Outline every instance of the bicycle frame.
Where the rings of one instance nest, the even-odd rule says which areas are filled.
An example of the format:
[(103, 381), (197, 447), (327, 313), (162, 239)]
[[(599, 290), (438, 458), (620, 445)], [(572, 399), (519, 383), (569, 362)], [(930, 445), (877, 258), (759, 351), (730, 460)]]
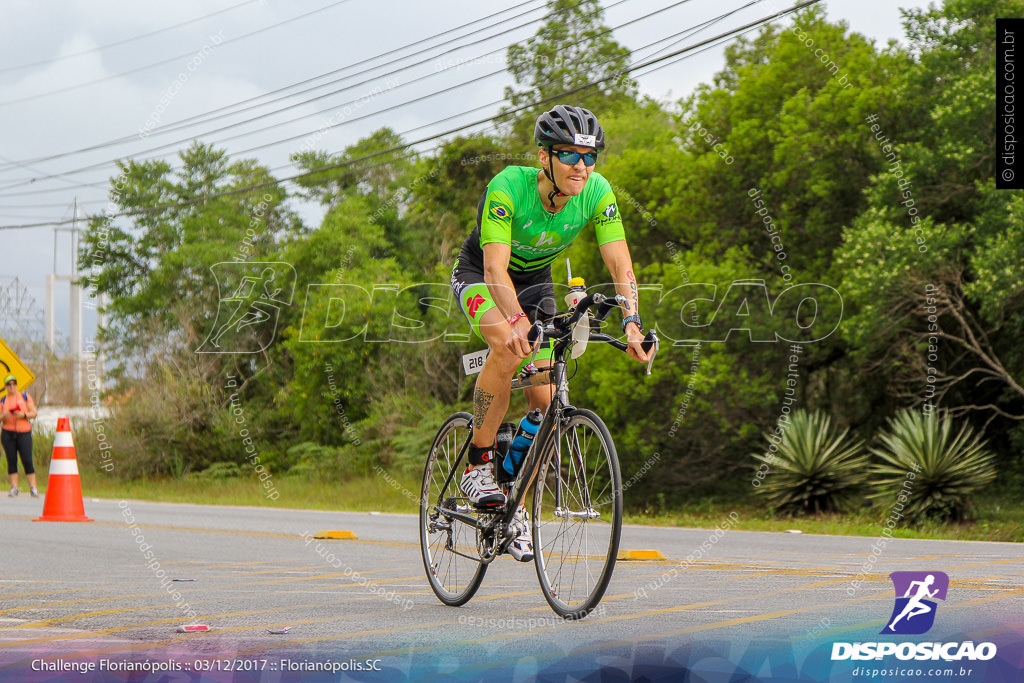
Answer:
[[(444, 514), (483, 531), (508, 529), (518, 509), (535, 480), (540, 468), (540, 453), (561, 420), (563, 413), (573, 407), (569, 402), (566, 352), (569, 346), (563, 342), (555, 342), (555, 357), (551, 366), (522, 381), (517, 377), (512, 383), (512, 389), (522, 389), (528, 386), (541, 386), (553, 384), (556, 389), (506, 500), (503, 511), (497, 519), (491, 515), (476, 516), (461, 511), (443, 507), (439, 498), (437, 505), (438, 510)], [(469, 435), (443, 485), (442, 492), (448, 492), (455, 473), (460, 469), (472, 438), (473, 428), (471, 424)], [(512, 537), (499, 539), (498, 550), (503, 551)], [(560, 501), (561, 494), (560, 487), (556, 487), (556, 498)], [(555, 440), (556, 453), (560, 448), (560, 440)]]

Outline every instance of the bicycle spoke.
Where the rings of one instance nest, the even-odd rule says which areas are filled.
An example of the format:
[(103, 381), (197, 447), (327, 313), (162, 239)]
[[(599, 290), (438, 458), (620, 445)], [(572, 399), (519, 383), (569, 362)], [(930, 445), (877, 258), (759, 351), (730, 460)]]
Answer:
[(454, 606), (463, 604), (471, 598), (481, 583), (486, 567), (477, 557), (476, 528), (443, 513), (444, 508), (455, 506), (454, 501), (460, 498), (457, 475), (449, 477), (458, 465), (461, 451), (469, 441), (471, 416), (465, 413), (456, 413), (445, 422), (434, 441), (425, 466), (420, 505), (421, 547), (424, 565), (431, 588), (443, 603)]
[(587, 411), (573, 409), (568, 423), (546, 446), (534, 495), (536, 563), (541, 584), (550, 605), (562, 616), (573, 618), (585, 616), (598, 602), (607, 588), (617, 551), (621, 520), (621, 487), (614, 447), (598, 417)]

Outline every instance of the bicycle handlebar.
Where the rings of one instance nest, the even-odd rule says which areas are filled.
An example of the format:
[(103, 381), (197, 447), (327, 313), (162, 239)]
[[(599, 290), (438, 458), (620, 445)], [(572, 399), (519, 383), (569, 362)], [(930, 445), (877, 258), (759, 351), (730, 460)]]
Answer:
[[(648, 353), (648, 361), (646, 374), (650, 375), (654, 360), (660, 346), (660, 341), (654, 331), (650, 329), (641, 343), (641, 347), (645, 353)], [(628, 344), (603, 333), (590, 332), (589, 341), (599, 341), (607, 343), (615, 348), (624, 351), (628, 349)]]
[[(610, 299), (599, 293), (589, 294), (579, 301), (567, 318), (563, 320), (558, 318), (552, 321), (553, 328), (551, 332), (543, 330), (543, 325), (539, 322), (535, 323), (528, 335), (528, 341), (532, 346), (540, 337), (544, 340), (555, 340), (562, 339), (568, 336), (577, 322), (582, 318), (592, 305), (599, 304), (598, 314), (603, 313), (603, 317), (597, 319), (602, 320), (607, 317), (613, 307), (618, 304), (618, 294), (614, 299)], [(606, 301), (614, 302), (608, 305)]]
[(607, 318), (611, 311), (616, 307), (623, 307), (627, 302), (626, 298), (620, 295), (615, 295), (614, 297), (606, 298), (602, 301), (599, 302), (598, 308), (594, 317), (597, 321), (602, 322)]
[[(561, 341), (570, 337), (575, 326), (593, 305), (598, 305), (595, 320), (602, 321), (607, 318), (613, 308), (626, 304), (626, 299), (620, 295), (606, 297), (599, 293), (592, 293), (580, 300), (570, 315), (564, 320), (555, 319), (550, 330), (545, 330), (540, 322), (535, 323), (528, 335), (528, 342), (534, 347), (539, 339)], [(646, 374), (650, 375), (653, 362), (659, 346), (659, 340), (654, 331), (650, 329), (641, 343), (641, 347), (646, 354), (655, 349), (649, 356)], [(590, 331), (588, 340), (605, 342), (622, 351), (626, 351), (629, 345), (607, 334)]]

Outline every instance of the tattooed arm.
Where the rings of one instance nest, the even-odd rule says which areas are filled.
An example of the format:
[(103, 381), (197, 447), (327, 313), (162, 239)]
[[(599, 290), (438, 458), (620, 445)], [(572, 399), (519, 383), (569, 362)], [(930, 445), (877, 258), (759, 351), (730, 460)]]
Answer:
[[(605, 244), (600, 248), (603, 259), (611, 274), (618, 294), (626, 298), (627, 302), (623, 316), (639, 315), (638, 289), (632, 262), (627, 243), (623, 239)], [(630, 357), (645, 363), (648, 359), (647, 354), (640, 348), (644, 337), (643, 333), (636, 324), (631, 323), (626, 326), (626, 335), (629, 346), (627, 352)]]

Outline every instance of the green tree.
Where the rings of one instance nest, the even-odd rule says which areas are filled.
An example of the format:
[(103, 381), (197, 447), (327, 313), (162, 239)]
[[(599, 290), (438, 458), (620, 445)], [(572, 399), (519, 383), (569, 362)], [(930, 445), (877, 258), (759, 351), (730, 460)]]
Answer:
[(254, 275), (263, 268), (254, 262), (276, 261), (279, 246), (303, 235), (300, 221), (284, 204), (286, 196), (266, 168), (251, 160), (230, 161), (224, 151), (197, 142), (179, 154), (181, 166), (175, 170), (167, 161), (120, 162), (120, 175), (112, 180), (111, 201), (122, 217), (91, 217), (78, 257), (85, 287), (106, 298), (107, 326), (99, 332), (106, 353), (117, 364), (121, 400), (115, 401), (108, 436), (115, 452), (120, 453), (117, 473), (125, 477), (146, 474), (181, 474), (222, 462), (241, 462), (244, 458), (237, 427), (227, 415), (226, 373), (239, 376), (243, 386), (266, 369), (280, 366), (275, 357), (279, 328), (259, 327), (260, 343), (269, 349), (259, 356), (196, 352), (213, 329), (222, 293), (214, 265), (226, 262), (253, 262)]
[(162, 355), (169, 344), (204, 338), (218, 309), (218, 284), (211, 265), (231, 260), (269, 260), (277, 244), (302, 230), (297, 217), (283, 205), (287, 194), (276, 184), (241, 192), (231, 191), (274, 180), (267, 169), (252, 161), (229, 162), (225, 152), (197, 142), (179, 155), (182, 167), (175, 170), (165, 161), (119, 162), (120, 175), (112, 180), (111, 201), (117, 211), (132, 214), (121, 218), (91, 217), (77, 258), (84, 275), (82, 283), (94, 295), (104, 294), (109, 302), (105, 308), (108, 324), (100, 335), (123, 371), (130, 358), (144, 364)]
[[(342, 429), (341, 424), (368, 421), (365, 428), (389, 434), (403, 422), (381, 406), (405, 406), (404, 396), (436, 401), (456, 399), (458, 348), (443, 338), (457, 309), (451, 306), (448, 284), (455, 248), (469, 228), (454, 229), (445, 216), (467, 212), (456, 200), (468, 191), (458, 186), (456, 173), (475, 172), (456, 141), (437, 157), (412, 161), (385, 155), (372, 174), (353, 175), (358, 165), (316, 174), (305, 181), (328, 208), (322, 225), (302, 240), (289, 245), (281, 257), (297, 270), (304, 299), (287, 321), (285, 349), (293, 368), (289, 378), (267, 399), (284, 421), (292, 420), (300, 439), (335, 445), (353, 442), (353, 431)], [(319, 157), (328, 165), (401, 145), (401, 140), (385, 129), (349, 147), (332, 160), (316, 153), (301, 159), (302, 164)], [(382, 458), (391, 450), (384, 438), (377, 448)], [(483, 148), (468, 141), (465, 153)]]
[[(901, 79), (897, 90), (918, 115), (908, 119), (883, 111), (877, 123), (894, 142), (885, 170), (874, 176), (865, 195), (871, 205), (845, 231), (845, 243), (838, 252), (845, 286), (853, 305), (845, 334), (861, 367), (886, 378), (889, 396), (900, 404), (942, 406), (955, 415), (972, 413), (989, 419), (1024, 421), (1024, 357), (1017, 339), (1024, 328), (1024, 279), (1018, 261), (1024, 247), (1023, 192), (994, 190), (994, 141), (990, 118), (994, 105), (994, 17), (1024, 10), (1024, 3), (958, 0), (935, 9), (909, 11), (906, 23), (915, 62)], [(1013, 422), (998, 422), (1000, 431)], [(873, 150), (880, 157), (887, 150)]]
[[(759, 434), (775, 424), (786, 378), (789, 352), (783, 345), (753, 340), (773, 339), (780, 326), (791, 326), (797, 311), (778, 298), (788, 285), (805, 282), (839, 284), (832, 274), (833, 252), (841, 243), (843, 221), (852, 220), (867, 203), (858, 188), (880, 165), (863, 118), (890, 95), (888, 79), (911, 62), (898, 54), (878, 53), (867, 40), (825, 20), (822, 10), (803, 12), (790, 28), (767, 27), (755, 39), (739, 41), (728, 50), (726, 69), (671, 112), (650, 104), (614, 113), (608, 120), (610, 140), (616, 140), (618, 128), (637, 141), (607, 155), (599, 169), (613, 182), (639, 275), (645, 283), (661, 284), (666, 292), (688, 283), (706, 283), (706, 300), (686, 309), (670, 296), (640, 295), (645, 320), (668, 329), (721, 338), (728, 332), (728, 341), (702, 344), (692, 396), (691, 347), (668, 348), (657, 379), (630, 380), (631, 367), (602, 366), (600, 384), (583, 383), (597, 405), (615, 405), (615, 387), (629, 386), (646, 409), (639, 419), (631, 401), (612, 409), (615, 433), (630, 435), (624, 468), (643, 462), (644, 453), (659, 452), (686, 466), (667, 467), (656, 483), (739, 490), (749, 486), (744, 454), (756, 447)], [(834, 335), (804, 348), (799, 364), (800, 401), (828, 408), (849, 393), (840, 370), (846, 342)], [(745, 302), (729, 293), (734, 282), (764, 281), (769, 299)], [(602, 270), (590, 235), (583, 236), (579, 258), (592, 275)], [(842, 303), (832, 297), (818, 313), (823, 319), (840, 320)], [(841, 69), (834, 75), (806, 43), (821, 47)], [(780, 254), (762, 214), (769, 214), (786, 253)], [(760, 215), (750, 193), (756, 189), (767, 207)], [(630, 452), (640, 454), (640, 460), (629, 463)]]
[[(546, 100), (564, 92), (580, 90), (564, 97), (565, 101), (548, 101), (517, 114), (514, 139), (525, 142), (532, 141), (533, 123), (540, 112), (558, 104), (572, 104), (585, 107), (599, 114), (634, 101), (637, 93), (637, 83), (627, 75), (618, 77), (629, 65), (630, 51), (614, 39), (602, 20), (603, 13), (598, 0), (548, 0), (548, 19), (526, 43), (510, 45), (507, 54), (507, 69), (517, 84), (504, 90), (509, 109), (528, 105), (536, 100)], [(583, 87), (599, 81), (595, 86)]]
[(304, 151), (292, 154), (291, 158), (302, 170), (311, 173), (297, 179), (303, 197), (318, 201), (328, 207), (335, 206), (346, 198), (358, 195), (376, 198), (384, 204), (403, 180), (411, 162), (407, 157), (408, 153), (401, 150), (404, 143), (400, 135), (390, 128), (385, 127), (347, 147), (340, 154), (332, 155), (322, 151)]
[(408, 188), (408, 212), (404, 215), (407, 241), (422, 257), (420, 267), (423, 273), (432, 273), (435, 264), (444, 263), (450, 268), (463, 242), (475, 224), (478, 204), (489, 182), (508, 165), (528, 165), (532, 163), (530, 155), (514, 148), (507, 141), (483, 135), (459, 137), (445, 142), (433, 156), (423, 159), (410, 174), (412, 178)]

